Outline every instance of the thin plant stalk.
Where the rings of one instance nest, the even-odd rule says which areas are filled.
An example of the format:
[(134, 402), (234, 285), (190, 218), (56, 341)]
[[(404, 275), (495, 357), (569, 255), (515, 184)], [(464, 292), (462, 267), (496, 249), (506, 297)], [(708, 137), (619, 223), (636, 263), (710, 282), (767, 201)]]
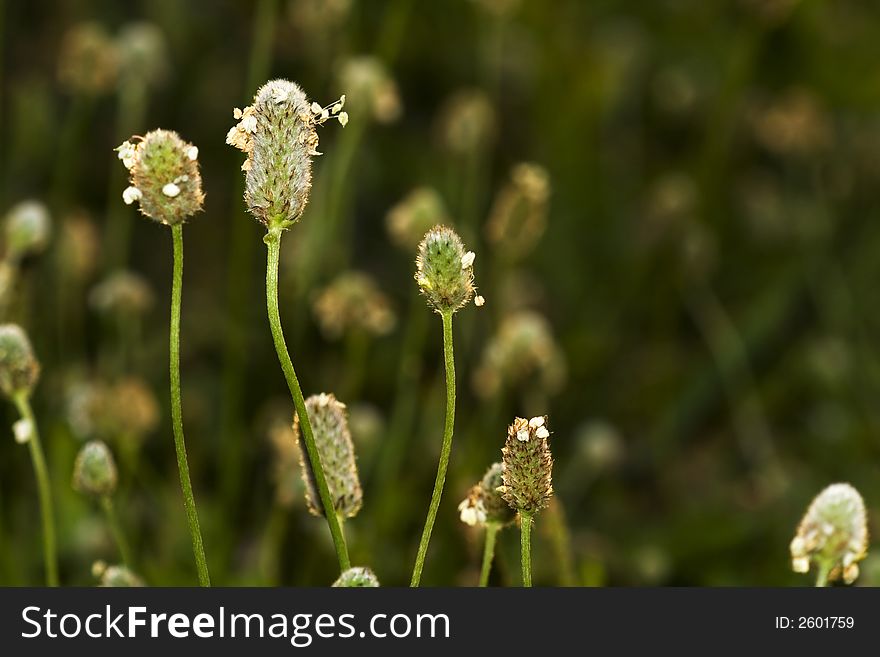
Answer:
[(123, 562), (126, 567), (131, 568), (132, 564), (130, 548), (121, 527), (112, 497), (108, 496), (101, 497), (101, 504), (121, 557)]
[(30, 425), (31, 433), (28, 444), (37, 483), (43, 533), (43, 547), (46, 582), (47, 586), (54, 587), (59, 585), (57, 554), (54, 518), (54, 511), (48, 472), (35, 418), (27, 395), (21, 393), (14, 396), (14, 402), (22, 418)]
[(832, 568), (830, 563), (822, 561), (819, 565), (817, 571), (817, 577), (815, 587), (819, 588), (828, 586), (828, 577)]
[(446, 408), (443, 439), (436, 478), (426, 521), (422, 534), (410, 585), (414, 587), (419, 586), (425, 559), (441, 498), (446, 476), (452, 445), (455, 412), (456, 390), (454, 358), (452, 332), (452, 310), (447, 309), (441, 312), (443, 328), (443, 337), (446, 380)]
[(531, 528), (533, 520), (531, 514), (520, 513), (521, 531), (521, 554), (522, 576), (522, 585), (525, 587), (532, 587), (531, 559)]
[(173, 432), (180, 480), (200, 585), (206, 587), (211, 585), (196, 506), (191, 483), (183, 430), (180, 373), (180, 323), (182, 288), (183, 258), (183, 224), (178, 224), (171, 227), (173, 238), (173, 253), (174, 257), (170, 329), (170, 378)]
[(495, 522), (491, 522), (486, 525), (486, 533), (479, 585), (481, 587), (487, 587), (489, 577), (494, 559), (495, 547), (497, 534), (501, 526)]
[(300, 426), (308, 457), (337, 555), (341, 572), (350, 568), (350, 559), (339, 519), (333, 511), (334, 506), (315, 441), (304, 398), (286, 344), (281, 324), (278, 300), (278, 275), (282, 228), (271, 227), (264, 239), (268, 249), (266, 282), (267, 308), (274, 345), (300, 421)]

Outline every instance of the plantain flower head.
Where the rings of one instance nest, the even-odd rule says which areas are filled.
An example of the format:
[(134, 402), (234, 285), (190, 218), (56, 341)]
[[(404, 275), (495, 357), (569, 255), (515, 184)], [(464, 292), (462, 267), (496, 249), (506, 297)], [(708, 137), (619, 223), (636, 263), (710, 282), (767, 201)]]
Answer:
[(510, 524), (516, 515), (498, 490), (503, 486), (503, 463), (494, 463), (489, 468), (480, 482), (471, 488), (466, 498), (460, 503), (458, 508), (462, 522), (471, 526), (483, 526), (489, 523), (496, 523), (502, 525)]
[(94, 440), (85, 444), (80, 450), (75, 460), (72, 483), (74, 490), (98, 498), (112, 495), (116, 490), (118, 478), (117, 468), (113, 457), (107, 445), (99, 440)]
[(531, 515), (547, 506), (553, 493), (552, 480), (552, 472), (553, 460), (550, 452), (548, 440), (550, 434), (546, 424), (546, 416), (537, 416), (530, 419), (517, 417), (509, 427), (505, 445), (502, 449), (503, 461), (501, 494), (511, 508), (521, 513)]
[[(473, 251), (466, 251), (461, 239), (453, 229), (440, 225), (429, 230), (418, 247), (415, 280), (430, 306), (438, 313), (454, 312), (466, 305), (474, 298), (475, 292), (473, 265), (476, 257)], [(482, 297), (476, 297), (476, 305), (482, 305)]]
[(15, 324), (0, 325), (0, 391), (9, 398), (22, 394), (29, 396), (39, 380), (40, 366), (34, 354), (28, 336), (22, 328)]

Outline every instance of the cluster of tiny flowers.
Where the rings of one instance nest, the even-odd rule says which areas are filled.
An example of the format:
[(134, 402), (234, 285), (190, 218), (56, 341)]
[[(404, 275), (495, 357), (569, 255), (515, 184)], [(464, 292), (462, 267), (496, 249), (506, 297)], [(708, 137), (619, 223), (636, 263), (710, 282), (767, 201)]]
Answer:
[[(305, 403), (321, 463), (336, 513), (346, 518), (354, 517), (361, 508), (363, 495), (356, 464), (354, 449), (348, 424), (345, 405), (332, 394), (322, 393), (308, 397)], [(293, 427), (300, 449), (302, 473), (306, 491), (306, 499), (310, 512), (315, 515), (324, 515), (324, 509), (301, 433), (298, 414), (294, 419)]]
[(531, 515), (547, 506), (553, 493), (552, 480), (552, 468), (553, 462), (548, 443), (550, 433), (546, 426), (546, 417), (537, 416), (530, 419), (518, 418), (509, 426), (507, 440), (502, 450), (503, 460), (502, 478), (503, 484), (499, 490), (511, 508), (519, 512)]
[(459, 505), (460, 518), (462, 522), (471, 526), (482, 525), (493, 523), (504, 525), (514, 520), (514, 513), (502, 496), (500, 489), (503, 484), (503, 463), (494, 463), (489, 468), (480, 482), (471, 488), (466, 498)]
[(460, 238), (455, 231), (445, 226), (436, 226), (429, 230), (418, 247), (415, 280), (430, 306), (437, 312), (455, 312), (473, 299), (476, 306), (483, 306), (486, 300), (475, 292), (473, 267), (476, 255), (473, 251), (466, 251)]
[(138, 202), (141, 211), (144, 215), (167, 225), (181, 224), (190, 216), (201, 210), (204, 197), (198, 163), (198, 147), (183, 141), (174, 131), (154, 130), (142, 138), (136, 137), (121, 144), (117, 149), (118, 156), (130, 174), (130, 185), (123, 192), (122, 196), (125, 203), (129, 205)]
[(243, 109), (235, 108), (232, 117), (238, 121), (227, 133), (226, 143), (244, 152), (247, 157), (241, 168), (246, 173), (245, 199), (250, 212), (260, 221), (268, 226), (275, 224), (285, 227), (292, 225), (301, 215), (307, 203), (311, 186), (311, 157), (319, 155), (316, 127), (331, 119), (337, 119), (343, 127), (348, 123), (348, 115), (344, 110), (345, 96), (325, 107), (309, 102), (304, 91), (295, 83), (285, 80), (273, 80), (265, 84), (257, 91), (252, 104)]
[(829, 569), (828, 581), (841, 579), (848, 584), (854, 582), (859, 573), (858, 562), (866, 557), (868, 541), (865, 506), (862, 497), (854, 487), (844, 482), (828, 486), (813, 500), (802, 520), (790, 545), (793, 571), (806, 574), (810, 569), (812, 563)]

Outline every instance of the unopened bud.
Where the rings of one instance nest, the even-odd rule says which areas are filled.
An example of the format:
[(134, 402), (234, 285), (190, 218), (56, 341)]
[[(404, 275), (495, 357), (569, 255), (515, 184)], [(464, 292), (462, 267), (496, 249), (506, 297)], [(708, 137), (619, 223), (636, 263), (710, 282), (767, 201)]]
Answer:
[(0, 391), (10, 399), (19, 394), (30, 395), (39, 378), (40, 366), (34, 355), (30, 342), (27, 335), (22, 328), (14, 324), (0, 325)]
[(116, 465), (112, 455), (106, 444), (101, 441), (95, 440), (87, 443), (80, 450), (74, 463), (72, 486), (78, 492), (95, 497), (104, 497), (112, 495), (116, 489), (118, 478)]
[(467, 252), (460, 238), (455, 231), (445, 226), (437, 226), (428, 231), (418, 248), (415, 279), (422, 293), (431, 307), (439, 313), (456, 311), (471, 301), (475, 293), (473, 268), (474, 256), (473, 252)]

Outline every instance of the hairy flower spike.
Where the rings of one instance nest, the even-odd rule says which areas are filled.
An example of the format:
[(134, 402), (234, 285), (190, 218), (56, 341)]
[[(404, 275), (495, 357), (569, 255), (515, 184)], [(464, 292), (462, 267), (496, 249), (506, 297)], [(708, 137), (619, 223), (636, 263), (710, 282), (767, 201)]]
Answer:
[(529, 420), (517, 417), (508, 429), (508, 435), (505, 445), (502, 449), (503, 465), (501, 476), (503, 484), (498, 490), (511, 508), (521, 513), (531, 515), (547, 506), (553, 493), (552, 480), (552, 469), (553, 461), (548, 444), (549, 432), (546, 427), (546, 418), (538, 416)]
[(318, 137), (315, 128), (333, 117), (345, 125), (349, 117), (342, 110), (345, 97), (325, 108), (309, 102), (304, 91), (295, 83), (285, 80), (273, 80), (262, 86), (257, 92), (251, 105), (243, 110), (235, 109), (233, 115), (239, 122), (228, 131), (226, 142), (244, 152), (248, 156), (241, 169), (245, 172), (245, 200), (251, 213), (266, 226), (289, 227), (300, 218), (309, 199), (311, 184), (311, 157), (317, 155)]
[[(348, 425), (345, 405), (338, 401), (333, 394), (320, 393), (307, 398), (305, 402), (321, 462), (336, 512), (346, 518), (354, 517), (362, 506), (362, 492), (355, 460), (354, 449)], [(306, 456), (306, 451), (299, 425), (299, 416), (294, 416), (294, 430), (300, 449), (300, 459), (306, 491), (306, 498), (310, 512), (316, 515), (325, 515), (311, 467)]]
[(27, 335), (22, 328), (14, 324), (0, 325), (0, 391), (10, 399), (20, 394), (30, 395), (39, 378), (40, 366), (34, 355), (30, 342)]
[(98, 498), (112, 495), (116, 491), (118, 477), (116, 464), (111, 452), (104, 442), (97, 440), (93, 440), (84, 445), (80, 450), (75, 461), (72, 482), (73, 490)]
[(5, 219), (4, 231), (6, 256), (13, 261), (18, 261), (27, 256), (41, 252), (45, 249), (49, 242), (51, 235), (51, 220), (47, 207), (39, 201), (28, 200), (19, 203), (10, 209)]
[(499, 490), (503, 483), (503, 464), (494, 462), (489, 468), (480, 482), (471, 488), (466, 499), (461, 502), (458, 508), (462, 522), (471, 526), (492, 523), (506, 525), (513, 521), (515, 514), (501, 494)]
[(177, 225), (201, 210), (204, 198), (198, 161), (189, 156), (195, 147), (181, 139), (176, 132), (164, 130), (153, 130), (143, 138), (135, 137), (117, 147), (118, 156), (130, 173), (130, 186), (123, 193), (123, 200), (128, 204), (138, 201), (142, 214), (167, 225)]
[(445, 226), (437, 226), (428, 231), (418, 248), (415, 278), (423, 295), (434, 310), (439, 313), (456, 311), (467, 304), (475, 294), (473, 266), (475, 255), (471, 252), (466, 252), (461, 240), (455, 231)]
[(846, 483), (837, 483), (827, 487), (813, 500), (804, 516), (790, 545), (793, 571), (803, 573), (808, 572), (812, 564), (826, 571), (828, 582), (840, 579), (850, 585), (859, 575), (858, 563), (867, 555), (868, 535), (865, 504), (857, 489)]
[(380, 587), (379, 582), (376, 576), (370, 568), (366, 567), (352, 567), (343, 572), (339, 577), (332, 585), (332, 587)]

